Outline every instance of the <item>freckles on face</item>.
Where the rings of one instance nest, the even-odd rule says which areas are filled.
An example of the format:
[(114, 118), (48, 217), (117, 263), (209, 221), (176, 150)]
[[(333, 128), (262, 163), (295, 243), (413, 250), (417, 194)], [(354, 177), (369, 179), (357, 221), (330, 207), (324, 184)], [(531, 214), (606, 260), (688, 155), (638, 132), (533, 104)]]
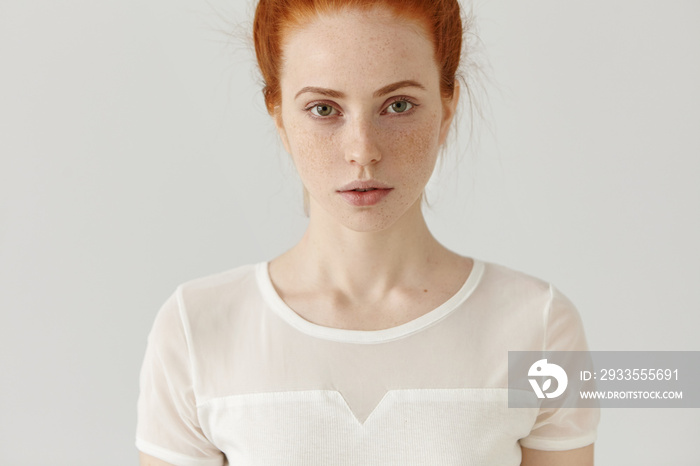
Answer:
[(429, 167), (431, 174), (435, 161), (435, 157), (431, 156), (436, 154), (439, 147), (439, 121), (440, 117), (436, 111), (432, 111), (426, 119), (426, 122), (432, 122), (435, 124), (426, 124), (420, 125), (397, 132), (397, 136), (396, 147), (405, 147), (405, 164), (416, 169)]
[[(434, 169), (438, 151), (443, 112), (439, 85), (440, 77), (432, 45), (418, 24), (397, 19), (384, 9), (365, 12), (346, 11), (328, 16), (322, 15), (288, 34), (284, 42), (284, 63), (281, 79), (282, 101), (278, 122), (278, 127), (303, 182), (311, 197), (312, 209), (320, 208), (347, 225), (357, 229), (382, 228), (395, 221), (417, 202)], [(350, 206), (336, 190), (354, 180), (378, 180), (394, 189), (376, 205), (362, 207)], [(412, 82), (387, 90), (391, 84)], [(402, 101), (401, 113), (392, 105)]]
[(327, 180), (332, 180), (339, 177), (337, 163), (333, 162), (337, 155), (339, 144), (337, 132), (325, 132), (322, 137), (310, 127), (298, 124), (298, 122), (291, 120), (287, 130), (290, 142), (290, 153), (304, 185), (310, 192), (314, 192), (318, 184), (327, 184)]

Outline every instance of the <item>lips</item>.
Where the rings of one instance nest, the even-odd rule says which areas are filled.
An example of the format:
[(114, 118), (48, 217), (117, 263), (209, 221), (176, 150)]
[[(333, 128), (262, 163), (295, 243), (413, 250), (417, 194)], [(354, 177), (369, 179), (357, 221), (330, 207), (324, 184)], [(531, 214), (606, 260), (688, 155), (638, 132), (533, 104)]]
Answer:
[(361, 192), (370, 190), (389, 189), (393, 189), (384, 183), (380, 182), (376, 180), (356, 180), (350, 183), (349, 183), (338, 189), (338, 192), (343, 192), (352, 191)]
[(374, 180), (369, 180), (363, 181), (357, 180), (343, 186), (338, 192), (345, 201), (354, 206), (362, 207), (374, 205), (378, 203), (394, 189), (385, 184)]

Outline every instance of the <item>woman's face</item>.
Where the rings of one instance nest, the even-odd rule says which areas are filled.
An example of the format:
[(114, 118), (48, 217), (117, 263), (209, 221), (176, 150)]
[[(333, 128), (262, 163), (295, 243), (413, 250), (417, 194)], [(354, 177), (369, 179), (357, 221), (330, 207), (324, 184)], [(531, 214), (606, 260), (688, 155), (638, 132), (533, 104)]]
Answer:
[[(377, 231), (389, 227), (410, 212), (420, 214), (420, 197), (433, 171), (440, 146), (444, 141), (454, 112), (457, 96), (448, 102), (441, 98), (439, 69), (434, 59), (433, 45), (419, 23), (397, 18), (383, 8), (364, 12), (353, 10), (320, 16), (287, 34), (283, 45), (284, 57), (281, 79), (281, 106), (276, 116), (276, 123), (286, 149), (291, 154), (302, 181), (309, 193), (310, 216), (331, 218), (356, 231)], [(359, 186), (383, 188), (360, 193), (347, 184), (363, 180), (370, 184)]]

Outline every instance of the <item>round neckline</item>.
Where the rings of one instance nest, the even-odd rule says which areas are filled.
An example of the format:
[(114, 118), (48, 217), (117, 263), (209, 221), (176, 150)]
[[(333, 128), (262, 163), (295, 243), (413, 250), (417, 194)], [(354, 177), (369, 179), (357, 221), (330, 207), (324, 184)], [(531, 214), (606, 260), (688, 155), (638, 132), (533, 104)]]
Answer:
[(328, 327), (313, 323), (303, 318), (288, 306), (279, 295), (273, 285), (269, 273), (269, 261), (260, 262), (256, 266), (256, 279), (263, 298), (276, 314), (295, 329), (310, 336), (333, 341), (352, 343), (382, 343), (405, 337), (413, 334), (433, 325), (448, 315), (467, 299), (478, 285), (483, 274), (485, 266), (482, 261), (472, 258), (473, 265), (469, 275), (459, 290), (446, 301), (436, 308), (406, 323), (390, 328), (378, 330), (356, 330)]

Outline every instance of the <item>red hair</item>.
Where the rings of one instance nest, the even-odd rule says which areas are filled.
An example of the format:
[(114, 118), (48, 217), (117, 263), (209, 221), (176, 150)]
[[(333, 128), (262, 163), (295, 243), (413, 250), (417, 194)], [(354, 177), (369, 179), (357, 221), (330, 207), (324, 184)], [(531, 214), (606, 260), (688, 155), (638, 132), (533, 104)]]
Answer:
[(433, 40), (436, 62), (440, 68), (441, 77), (440, 88), (443, 97), (449, 99), (454, 95), (455, 79), (460, 62), (463, 36), (463, 32), (460, 8), (457, 0), (260, 0), (256, 9), (253, 28), (253, 34), (256, 56), (264, 83), (263, 92), (267, 109), (270, 114), (274, 114), (276, 109), (281, 103), (280, 76), (282, 57), (282, 42), (284, 34), (291, 28), (299, 26), (318, 14), (337, 11), (348, 8), (368, 10), (374, 7), (385, 7), (393, 11), (397, 16), (418, 21), (423, 25)]

